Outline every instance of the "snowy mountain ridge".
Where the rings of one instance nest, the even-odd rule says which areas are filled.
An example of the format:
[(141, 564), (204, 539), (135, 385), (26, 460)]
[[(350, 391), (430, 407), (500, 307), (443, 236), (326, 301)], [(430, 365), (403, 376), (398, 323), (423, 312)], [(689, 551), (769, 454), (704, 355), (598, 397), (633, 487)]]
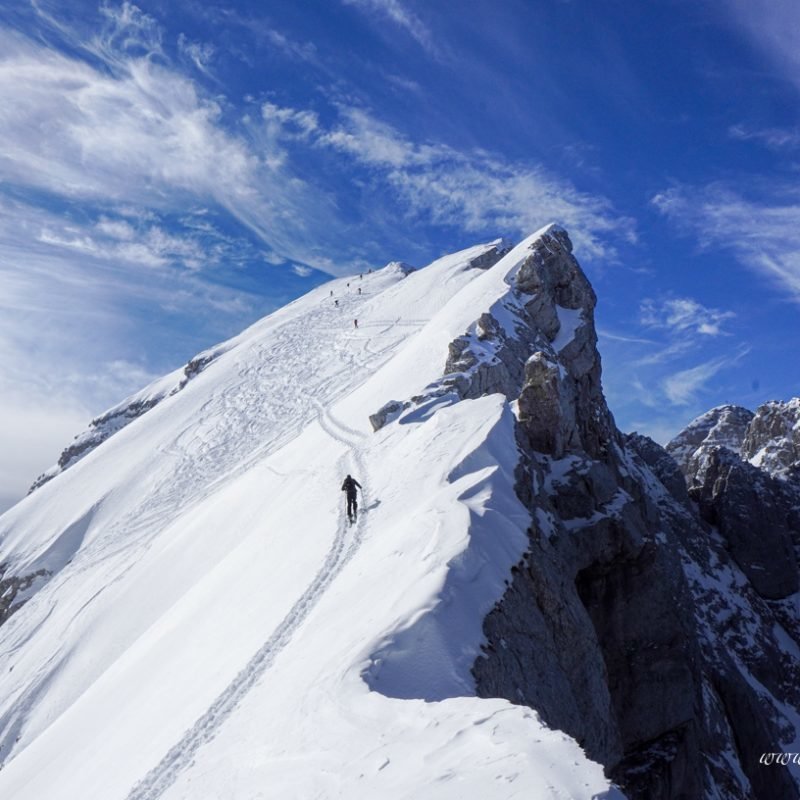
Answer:
[[(367, 414), (391, 397), (411, 397), (440, 379), (448, 345), (472, 325), (476, 312), (509, 292), (509, 278), (541, 235), (531, 237), (498, 261), (497, 243), (470, 248), (408, 275), (392, 270), (329, 283), (251, 327), (179, 391), (166, 396), (0, 517), (4, 581), (46, 570), (25, 603), (0, 627), (0, 671), (6, 677), (0, 704), (0, 793), (15, 797), (197, 797), (201, 780), (203, 797), (311, 796), (457, 797), (466, 783), (480, 797), (546, 794), (548, 785), (577, 796), (607, 792), (610, 784), (568, 736), (548, 730), (529, 709), (475, 698), (469, 670), (481, 642), (481, 618), (502, 593), (508, 570), (525, 549), (528, 514), (513, 494), (513, 415), (506, 400), (496, 394), (443, 407), (430, 416), (371, 432)], [(355, 527), (345, 525), (338, 485), (349, 471), (364, 484), (363, 515)], [(425, 628), (427, 650), (403, 650), (404, 631), (417, 638), (424, 609), (441, 609)], [(371, 692), (362, 674), (381, 688)], [(421, 697), (448, 696), (435, 704)]]
[[(718, 446), (689, 490), (675, 459), (646, 437), (619, 433), (603, 396), (592, 287), (575, 259), (567, 232), (551, 224), (510, 249), (500, 240), (460, 251), (413, 272), (399, 264), (321, 286), (211, 351), (216, 356), (174, 392), (187, 373), (176, 371), (118, 408), (158, 396), (158, 401), (98, 442), (0, 518), (0, 675), (0, 794), (17, 798), (460, 798), (750, 798), (799, 797), (797, 767), (765, 771), (758, 755), (800, 740), (797, 522), (784, 483)], [(348, 525), (339, 488), (346, 472), (363, 483), (359, 521)]]

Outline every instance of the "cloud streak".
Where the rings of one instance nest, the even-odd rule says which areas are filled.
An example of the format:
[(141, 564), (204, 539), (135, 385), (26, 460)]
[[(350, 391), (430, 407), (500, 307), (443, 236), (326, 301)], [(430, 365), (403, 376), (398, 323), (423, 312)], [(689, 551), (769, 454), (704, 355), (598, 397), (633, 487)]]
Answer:
[[(324, 195), (285, 171), (279, 154), (255, 148), (249, 141), (226, 131), (220, 104), (201, 94), (193, 82), (150, 57), (159, 43), (146, 22), (128, 8), (114, 30), (91, 43), (93, 51), (105, 58), (110, 70), (103, 70), (1, 30), (0, 36), (0, 178), (8, 186), (22, 186), (76, 202), (123, 203), (165, 210), (200, 201), (216, 203), (290, 260), (316, 264), (317, 249), (308, 246), (308, 222), (319, 223), (320, 230), (330, 230), (334, 206)], [(135, 58), (124, 54), (130, 49), (148, 52)], [(127, 50), (111, 54), (111, 46), (117, 44)], [(135, 30), (124, 35), (120, 28), (124, 23)]]
[(696, 402), (700, 393), (704, 390), (706, 386), (720, 371), (733, 365), (741, 356), (734, 357), (722, 357), (710, 360), (690, 368), (679, 371), (662, 380), (662, 388), (668, 400), (675, 405), (684, 406)]
[(441, 50), (437, 47), (432, 33), (419, 17), (411, 11), (399, 0), (342, 0), (345, 5), (354, 6), (363, 12), (376, 17), (380, 20), (389, 20), (403, 30), (431, 55), (439, 55)]
[(800, 192), (794, 187), (779, 187), (771, 189), (768, 199), (758, 201), (746, 198), (738, 192), (721, 184), (715, 184), (703, 188), (676, 186), (657, 194), (652, 200), (653, 205), (683, 231), (695, 235), (702, 248), (717, 246), (732, 250), (743, 265), (758, 272), (783, 291), (795, 302), (800, 302)]
[(755, 141), (765, 145), (769, 150), (780, 151), (792, 150), (800, 148), (800, 129), (794, 128), (752, 128), (742, 124), (738, 124), (730, 127), (728, 133), (732, 139), (740, 141)]
[(640, 321), (645, 327), (664, 330), (677, 334), (686, 333), (712, 337), (723, 335), (722, 324), (736, 315), (729, 311), (725, 312), (717, 309), (705, 307), (694, 299), (684, 297), (667, 299), (659, 303), (651, 299), (644, 300), (640, 306)]
[(280, 107), (268, 102), (262, 109), (274, 138), (292, 141), (300, 139), (317, 147), (341, 153), (367, 169), (375, 185), (390, 185), (411, 216), (439, 225), (458, 227), (477, 234), (507, 232), (522, 236), (554, 219), (566, 225), (582, 254), (591, 258), (614, 258), (615, 250), (610, 239), (635, 241), (635, 226), (633, 220), (617, 214), (608, 199), (584, 193), (541, 167), (508, 161), (482, 150), (462, 151), (441, 143), (417, 143), (393, 127), (377, 119), (361, 107), (339, 106), (339, 121), (326, 128), (321, 126), (317, 116), (307, 111)]
[(782, 76), (800, 89), (800, 51), (797, 46), (797, 32), (800, 27), (800, 6), (793, 0), (725, 0), (725, 4), (731, 13), (727, 16), (752, 45), (776, 66)]

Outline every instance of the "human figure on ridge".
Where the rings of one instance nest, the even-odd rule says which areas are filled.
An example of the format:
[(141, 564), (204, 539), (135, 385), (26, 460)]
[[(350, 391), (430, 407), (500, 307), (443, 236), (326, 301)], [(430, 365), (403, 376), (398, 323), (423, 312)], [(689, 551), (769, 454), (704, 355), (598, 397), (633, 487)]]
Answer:
[(361, 485), (348, 474), (344, 480), (342, 486), (342, 491), (346, 492), (347, 508), (347, 514), (351, 524), (355, 521), (357, 513), (357, 489), (361, 489)]

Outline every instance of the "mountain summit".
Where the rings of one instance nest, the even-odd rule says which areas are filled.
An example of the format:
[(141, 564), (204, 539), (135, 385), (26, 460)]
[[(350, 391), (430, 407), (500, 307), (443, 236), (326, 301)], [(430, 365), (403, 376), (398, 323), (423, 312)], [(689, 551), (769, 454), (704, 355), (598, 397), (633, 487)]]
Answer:
[[(564, 229), (551, 224), (512, 248), (501, 239), (447, 256), (417, 271), (398, 265), (325, 284), (98, 417), (24, 500), (0, 518), (0, 759), (0, 795), (23, 798), (498, 798), (797, 798), (796, 766), (765, 767), (761, 754), (791, 749), (798, 734), (800, 650), (791, 494), (769, 520), (785, 566), (776, 570), (759, 542), (762, 508), (784, 484), (752, 463), (759, 494), (750, 506), (732, 502), (742, 483), (724, 447), (689, 484), (670, 453), (644, 437), (619, 433), (603, 396), (594, 322), (595, 296)], [(349, 473), (364, 487), (356, 524), (347, 523), (340, 486)], [(714, 420), (684, 439), (699, 446), (718, 425)], [(706, 478), (727, 469), (728, 484)]]

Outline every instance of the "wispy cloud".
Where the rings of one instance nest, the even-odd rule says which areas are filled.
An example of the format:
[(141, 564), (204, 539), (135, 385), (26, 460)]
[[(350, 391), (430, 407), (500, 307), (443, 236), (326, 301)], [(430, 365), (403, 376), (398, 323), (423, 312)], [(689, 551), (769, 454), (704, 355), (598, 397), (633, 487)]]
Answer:
[(681, 298), (671, 298), (658, 302), (647, 298), (640, 304), (640, 321), (645, 327), (664, 330), (677, 334), (688, 333), (704, 336), (717, 336), (725, 334), (721, 327), (725, 321), (736, 316), (733, 312), (706, 307), (693, 299), (685, 297)]
[(108, 63), (121, 63), (124, 57), (128, 57), (163, 55), (162, 42), (163, 32), (156, 20), (128, 0), (124, 0), (121, 5), (104, 4), (100, 6), (100, 12), (104, 20), (103, 28), (90, 41), (81, 43), (83, 47), (99, 56)]
[[(259, 45), (290, 59), (321, 67), (316, 47), (313, 42), (295, 40), (274, 26), (268, 19), (241, 12), (233, 7), (223, 7), (202, 2), (194, 3), (193, 12), (197, 15), (204, 18), (214, 25), (235, 26), (243, 32), (252, 36)], [(234, 53), (249, 63), (253, 60), (238, 48)]]
[(712, 379), (722, 370), (734, 364), (739, 359), (728, 357), (723, 357), (710, 360), (696, 366), (676, 372), (663, 380), (662, 385), (663, 390), (668, 400), (675, 405), (688, 405), (696, 401), (698, 396)]
[(8, 185), (24, 186), (74, 200), (134, 205), (168, 209), (198, 201), (218, 204), (290, 260), (328, 268), (328, 263), (315, 257), (326, 246), (324, 232), (311, 244), (307, 225), (316, 224), (321, 232), (333, 230), (334, 205), (323, 192), (285, 171), (281, 152), (271, 152), (268, 138), (254, 143), (228, 131), (219, 103), (202, 94), (195, 83), (152, 56), (161, 44), (148, 19), (131, 6), (110, 14), (109, 29), (90, 43), (94, 53), (104, 59), (109, 69), (102, 69), (0, 30), (0, 98), (5, 112), (0, 117), (0, 179)]
[(364, 12), (378, 17), (380, 21), (389, 20), (402, 29), (415, 40), (427, 51), (432, 54), (437, 54), (437, 48), (432, 33), (418, 16), (399, 0), (342, 0), (344, 4), (356, 7)]
[(800, 128), (752, 128), (740, 123), (729, 128), (729, 136), (733, 139), (741, 141), (756, 141), (775, 151), (800, 149)]
[(783, 78), (795, 84), (800, 90), (800, 51), (797, 46), (797, 32), (800, 27), (800, 6), (793, 0), (723, 0), (730, 13), (724, 17), (737, 27), (756, 49), (774, 64)]
[(747, 199), (738, 192), (722, 184), (716, 184), (701, 188), (684, 186), (675, 186), (658, 194), (651, 200), (654, 206), (683, 230), (696, 236), (701, 248), (713, 246), (731, 249), (742, 264), (759, 272), (785, 291), (795, 301), (800, 303), (800, 192), (794, 187), (770, 187), (767, 200)]
[(205, 42), (194, 42), (189, 40), (184, 33), (180, 33), (178, 39), (178, 46), (179, 52), (195, 66), (199, 71), (210, 77), (210, 64), (215, 54), (216, 49), (211, 43)]
[(618, 214), (606, 198), (581, 192), (571, 184), (538, 166), (511, 162), (482, 150), (462, 151), (441, 143), (418, 143), (362, 108), (339, 106), (339, 122), (327, 128), (322, 127), (317, 116), (301, 110), (278, 107), (269, 102), (264, 107), (264, 114), (273, 136), (295, 139), (302, 138), (317, 146), (342, 153), (369, 170), (373, 181), (390, 186), (412, 215), (440, 225), (450, 225), (478, 233), (499, 231), (525, 235), (545, 223), (556, 220), (567, 226), (583, 256), (598, 258), (615, 256), (613, 239), (635, 241), (634, 221)]

